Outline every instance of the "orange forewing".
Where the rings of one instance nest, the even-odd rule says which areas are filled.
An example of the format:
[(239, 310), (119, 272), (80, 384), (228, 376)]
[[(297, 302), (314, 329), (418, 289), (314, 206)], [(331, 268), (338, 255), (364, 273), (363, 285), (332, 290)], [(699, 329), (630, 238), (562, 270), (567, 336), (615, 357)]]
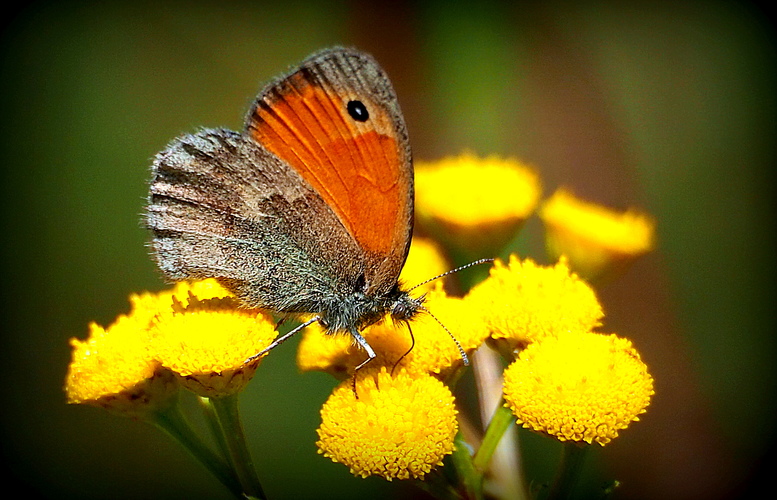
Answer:
[[(390, 254), (405, 244), (408, 217), (407, 208), (410, 195), (400, 160), (395, 129), (389, 118), (380, 112), (380, 108), (367, 100), (366, 105), (371, 114), (368, 123), (357, 123), (348, 114), (345, 107), (350, 98), (313, 84), (306, 79), (301, 72), (288, 77), (290, 84), (282, 94), (266, 98), (255, 109), (251, 121), (250, 131), (254, 139), (293, 167), (321, 196), (334, 211), (349, 232), (364, 250), (384, 255)], [(364, 102), (369, 97), (353, 96)]]

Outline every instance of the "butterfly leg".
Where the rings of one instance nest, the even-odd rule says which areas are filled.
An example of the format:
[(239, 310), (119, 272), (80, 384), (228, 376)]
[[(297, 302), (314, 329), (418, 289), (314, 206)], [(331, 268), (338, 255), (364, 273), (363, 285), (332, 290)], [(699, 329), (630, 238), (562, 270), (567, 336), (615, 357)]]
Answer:
[(356, 378), (358, 371), (375, 358), (376, 356), (375, 352), (363, 336), (354, 328), (349, 331), (350, 333), (358, 345), (367, 352), (368, 358), (355, 367), (353, 374), (352, 390), (357, 400), (358, 398), (358, 394), (356, 388)]
[(320, 319), (318, 316), (317, 316), (301, 324), (282, 336), (276, 339), (267, 347), (258, 353), (248, 358), (245, 362), (246, 364), (251, 362), (255, 360), (287, 340), (299, 331)]
[(350, 332), (353, 338), (359, 346), (367, 352), (368, 358), (364, 361), (355, 367), (354, 372), (357, 372), (376, 357), (375, 352), (366, 340), (356, 329), (352, 329)]

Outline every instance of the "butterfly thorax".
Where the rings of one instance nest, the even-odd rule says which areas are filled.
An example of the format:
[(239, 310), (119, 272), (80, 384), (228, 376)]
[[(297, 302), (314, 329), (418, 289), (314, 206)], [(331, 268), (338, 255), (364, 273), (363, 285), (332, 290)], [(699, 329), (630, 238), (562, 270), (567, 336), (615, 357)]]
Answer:
[(424, 296), (412, 297), (405, 291), (396, 286), (389, 293), (380, 295), (370, 295), (363, 292), (355, 292), (344, 297), (340, 297), (328, 303), (326, 308), (319, 312), (320, 321), (329, 333), (349, 332), (355, 329), (359, 330), (378, 322), (389, 316), (395, 321), (402, 322), (410, 321), (423, 307)]

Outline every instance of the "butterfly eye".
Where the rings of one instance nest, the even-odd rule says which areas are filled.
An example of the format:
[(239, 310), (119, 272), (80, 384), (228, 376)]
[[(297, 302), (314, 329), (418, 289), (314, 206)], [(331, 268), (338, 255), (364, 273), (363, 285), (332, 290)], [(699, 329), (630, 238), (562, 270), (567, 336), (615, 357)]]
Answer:
[(352, 100), (347, 103), (347, 109), (350, 116), (355, 120), (361, 122), (366, 122), (369, 118), (369, 114), (367, 109), (365, 105), (360, 101), (356, 100)]
[(366, 279), (364, 274), (363, 273), (358, 276), (358, 277), (355, 283), (355, 291), (358, 293), (362, 293), (365, 291), (366, 287)]

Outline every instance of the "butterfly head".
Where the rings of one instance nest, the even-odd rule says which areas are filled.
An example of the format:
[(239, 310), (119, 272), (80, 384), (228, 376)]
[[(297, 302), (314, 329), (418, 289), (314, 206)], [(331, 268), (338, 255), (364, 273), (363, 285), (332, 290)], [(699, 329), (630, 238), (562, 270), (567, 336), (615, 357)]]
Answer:
[(399, 284), (395, 284), (387, 293), (373, 294), (366, 291), (364, 286), (357, 283), (355, 290), (346, 296), (334, 298), (319, 312), (320, 322), (329, 332), (349, 332), (354, 329), (361, 330), (384, 319), (387, 315), (397, 322), (410, 322), (423, 308), (424, 296), (413, 297), (406, 291), (401, 289)]

